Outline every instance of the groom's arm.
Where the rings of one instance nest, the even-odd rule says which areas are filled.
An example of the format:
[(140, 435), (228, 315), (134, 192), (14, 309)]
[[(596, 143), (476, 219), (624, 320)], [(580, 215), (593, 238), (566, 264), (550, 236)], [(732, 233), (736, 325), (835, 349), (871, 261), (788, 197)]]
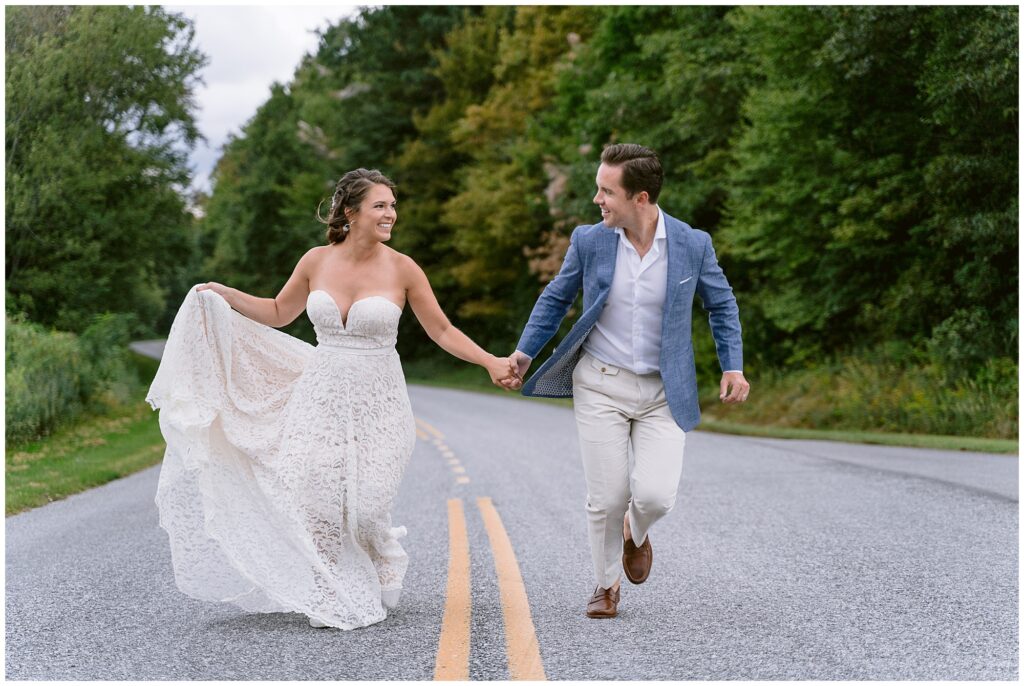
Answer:
[(722, 371), (743, 373), (743, 357), (741, 331), (738, 308), (732, 289), (717, 261), (710, 237), (707, 236), (702, 264), (696, 287), (696, 291), (702, 301), (704, 309), (709, 313), (709, 321)]
[(557, 331), (582, 286), (582, 263), (580, 257), (578, 242), (581, 227), (576, 227), (570, 239), (570, 244), (559, 273), (544, 289), (534, 307), (515, 350), (524, 354), (531, 359), (537, 355)]

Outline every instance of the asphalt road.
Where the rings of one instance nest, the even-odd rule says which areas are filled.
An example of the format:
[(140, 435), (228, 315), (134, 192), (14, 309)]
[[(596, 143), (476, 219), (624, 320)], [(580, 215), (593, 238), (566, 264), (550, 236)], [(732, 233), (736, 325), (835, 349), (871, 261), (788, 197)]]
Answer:
[(461, 503), (465, 513), (471, 592), (468, 668), (471, 679), (509, 679), (510, 671), (499, 575), (479, 498), (490, 498), (513, 547), (544, 672), (548, 679), (691, 679), (1010, 680), (1018, 679), (1018, 459), (1012, 456), (739, 437), (696, 432), (688, 436), (678, 507), (653, 528), (654, 568), (643, 586), (624, 584), (618, 619), (590, 621), (583, 613), (592, 585), (583, 507), (585, 494), (571, 410), (556, 404), (413, 386), (410, 392), (421, 433), (394, 512), (394, 521), (409, 528), (403, 543), (412, 559), (400, 608), (383, 623), (357, 631), (312, 630), (300, 614), (247, 615), (231, 606), (193, 601), (174, 587), (166, 535), (158, 526), (155, 506), (156, 468), (6, 520), (6, 678), (22, 680), (431, 679), (435, 673), (448, 585), (449, 501)]

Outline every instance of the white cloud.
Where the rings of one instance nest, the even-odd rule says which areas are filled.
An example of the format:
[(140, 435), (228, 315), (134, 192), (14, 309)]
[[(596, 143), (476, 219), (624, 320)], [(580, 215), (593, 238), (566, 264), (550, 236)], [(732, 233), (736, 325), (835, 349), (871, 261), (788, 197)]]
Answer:
[(209, 191), (209, 176), (229, 133), (237, 133), (269, 96), (270, 86), (274, 81), (285, 83), (290, 81), (304, 54), (315, 52), (317, 44), (315, 30), (322, 30), (357, 11), (357, 5), (304, 6), (174, 5), (164, 6), (164, 10), (182, 14), (192, 20), (195, 28), (195, 45), (209, 57), (209, 63), (200, 73), (206, 84), (197, 87), (196, 98), (199, 109), (196, 123), (208, 142), (197, 145), (190, 158), (190, 165), (195, 171), (193, 187)]

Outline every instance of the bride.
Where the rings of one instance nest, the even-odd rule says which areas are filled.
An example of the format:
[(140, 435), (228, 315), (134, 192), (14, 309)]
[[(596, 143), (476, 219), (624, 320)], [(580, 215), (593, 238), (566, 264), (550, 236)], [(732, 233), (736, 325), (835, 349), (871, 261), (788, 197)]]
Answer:
[[(259, 298), (211, 281), (190, 291), (175, 318), (158, 372), (146, 399), (160, 412), (160, 424), (167, 446), (156, 497), (161, 525), (169, 534), (176, 583), (182, 592), (202, 600), (231, 602), (250, 612), (301, 612), (312, 626), (351, 629), (380, 622), (397, 602), (408, 560), (399, 542), (406, 529), (392, 526), (390, 509), (415, 441), (415, 425), (396, 346), (398, 321), (406, 301), (432, 340), (453, 356), (485, 367), (494, 383), (516, 376), (508, 359), (491, 356), (447, 321), (422, 270), (412, 259), (386, 246), (397, 218), (394, 184), (377, 170), (356, 169), (345, 174), (337, 184), (326, 223), (328, 244), (307, 251), (276, 298)], [(315, 347), (275, 329), (293, 321), (305, 309), (318, 338)]]

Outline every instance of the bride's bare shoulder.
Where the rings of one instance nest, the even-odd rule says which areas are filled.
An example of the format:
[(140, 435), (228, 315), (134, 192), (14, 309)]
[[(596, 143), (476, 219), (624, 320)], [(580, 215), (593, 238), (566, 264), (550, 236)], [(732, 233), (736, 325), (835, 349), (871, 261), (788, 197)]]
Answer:
[(403, 271), (420, 269), (417, 264), (410, 256), (393, 249), (387, 246), (388, 253), (393, 265)]
[(316, 246), (308, 250), (300, 259), (300, 264), (304, 264), (308, 266), (314, 266), (318, 264), (327, 256), (330, 246), (323, 245), (321, 246)]
[(294, 270), (295, 274), (309, 279), (318, 272), (327, 254), (328, 246), (317, 246), (308, 250), (298, 261)]
[(396, 274), (401, 281), (403, 285), (407, 290), (416, 286), (422, 282), (426, 277), (424, 272), (412, 257), (388, 247), (390, 251), (389, 256)]

